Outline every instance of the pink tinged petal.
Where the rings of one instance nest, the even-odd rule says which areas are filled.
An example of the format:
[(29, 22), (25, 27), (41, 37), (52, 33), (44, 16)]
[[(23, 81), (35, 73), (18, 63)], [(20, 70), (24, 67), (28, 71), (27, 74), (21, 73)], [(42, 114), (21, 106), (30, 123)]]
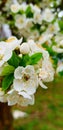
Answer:
[(18, 93), (18, 94), (23, 96), (24, 98), (31, 99), (31, 96), (25, 92), (23, 91), (21, 92)]

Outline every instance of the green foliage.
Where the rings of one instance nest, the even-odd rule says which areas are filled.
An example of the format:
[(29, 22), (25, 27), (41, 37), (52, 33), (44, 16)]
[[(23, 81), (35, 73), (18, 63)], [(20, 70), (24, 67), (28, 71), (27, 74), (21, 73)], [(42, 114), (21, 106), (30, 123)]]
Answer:
[(62, 78), (63, 75), (63, 71), (60, 71), (59, 74)]
[(30, 29), (32, 30), (36, 30), (34, 29), (40, 30), (40, 26), (41, 28), (40, 24), (34, 24), (32, 28)]
[[(42, 46), (45, 48), (46, 48), (46, 49), (49, 53), (53, 61), (53, 67), (56, 68), (57, 67), (58, 59), (57, 53), (53, 51), (52, 46), (49, 46), (44, 43)], [(54, 45), (57, 43), (53, 40), (52, 43)]]
[(37, 53), (33, 54), (30, 58), (29, 64), (30, 63), (32, 65), (39, 63), (38, 62), (42, 57), (42, 53)]
[[(24, 112), (25, 110), (28, 114), (28, 116), (24, 118), (20, 119), (22, 118), (15, 120), (14, 121), (14, 130), (63, 130), (63, 79), (61, 80), (60, 78), (60, 81), (56, 83), (52, 82), (53, 83), (48, 83), (48, 87), (49, 86), (47, 91), (43, 90), (45, 89), (39, 88), (35, 96), (36, 97), (36, 101), (34, 105), (33, 106), (29, 106), (25, 108), (24, 107)], [(20, 111), (20, 108), (19, 109)]]
[(15, 68), (12, 66), (8, 64), (1, 68), (2, 71), (0, 72), (0, 76), (3, 76), (8, 75), (12, 73), (13, 73)]
[(25, 13), (26, 13), (26, 17), (31, 18), (33, 18), (33, 13), (30, 5), (29, 5), (26, 10)]
[(55, 56), (52, 57), (53, 61), (53, 67), (56, 69), (57, 68), (58, 58)]
[(23, 55), (20, 61), (20, 64), (18, 65), (25, 67), (30, 58), (28, 54), (27, 55)]
[(15, 52), (13, 52), (12, 57), (8, 60), (8, 64), (14, 66), (15, 68), (19, 66), (20, 59)]
[(63, 20), (59, 20), (58, 22), (61, 32), (63, 29)]
[(33, 65), (38, 63), (38, 62), (42, 57), (42, 53), (37, 53), (33, 54), (32, 56), (30, 56), (27, 54), (28, 55), (23, 55), (20, 61), (20, 66), (26, 67), (24, 66), (29, 65)]
[(12, 74), (8, 75), (3, 78), (2, 85), (2, 90), (6, 91), (10, 86), (13, 82), (14, 76), (15, 75)]

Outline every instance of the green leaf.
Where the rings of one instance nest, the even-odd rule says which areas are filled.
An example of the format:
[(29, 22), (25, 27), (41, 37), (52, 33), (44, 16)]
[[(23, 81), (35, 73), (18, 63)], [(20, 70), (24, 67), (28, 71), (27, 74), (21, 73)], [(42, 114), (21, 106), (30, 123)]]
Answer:
[(27, 65), (33, 65), (38, 63), (38, 62), (42, 57), (42, 53), (38, 53), (40, 52), (36, 53), (31, 56), (30, 57), (27, 53), (27, 55), (23, 55), (20, 61), (20, 64), (18, 65), (25, 67)]
[(63, 30), (63, 21), (60, 21), (59, 19), (58, 23), (61, 30)]
[(61, 76), (63, 76), (63, 71), (60, 71), (59, 74)]
[(26, 17), (31, 18), (33, 18), (33, 13), (31, 7), (32, 6), (28, 6), (25, 12), (26, 13)]
[(0, 75), (1, 76), (9, 75), (9, 74), (13, 73), (15, 68), (12, 66), (8, 64), (9, 65), (6, 65), (1, 68)]
[(35, 30), (36, 29), (40, 31), (40, 26), (41, 28), (40, 24), (34, 24), (31, 28), (31, 30)]
[(30, 55), (30, 60), (26, 63), (32, 65), (39, 63), (38, 62), (42, 57), (42, 53), (38, 53), (40, 52), (36, 53), (31, 56)]
[(20, 59), (15, 52), (13, 52), (12, 57), (8, 60), (8, 64), (14, 66), (15, 68), (19, 66)]
[(13, 82), (14, 76), (15, 75), (11, 74), (6, 76), (5, 76), (2, 82), (2, 90), (5, 91), (8, 89)]
[(23, 55), (20, 61), (20, 64), (19, 65), (24, 67), (28, 64), (27, 63), (30, 59), (29, 55), (27, 54), (28, 55)]
[(53, 56), (52, 58), (53, 62), (53, 66), (56, 70), (57, 66), (58, 60), (57, 56)]

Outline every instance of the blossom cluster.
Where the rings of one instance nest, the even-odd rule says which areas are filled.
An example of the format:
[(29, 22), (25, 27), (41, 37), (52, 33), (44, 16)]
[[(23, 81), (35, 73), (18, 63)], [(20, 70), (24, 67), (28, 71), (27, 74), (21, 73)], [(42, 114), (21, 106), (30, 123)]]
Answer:
[[(24, 36), (25, 39), (28, 40), (32, 38), (32, 39), (36, 41), (35, 42), (45, 48), (46, 48), (46, 49), (49, 53), (52, 58), (53, 63), (52, 63), (55, 69), (56, 69), (55, 72), (58, 75), (63, 75), (63, 70), (62, 68), (60, 72), (60, 69), (57, 69), (61, 66), (63, 66), (62, 53), (63, 55), (63, 12), (58, 6), (57, 10), (54, 5), (54, 2), (52, 1), (48, 7), (44, 6), (47, 8), (42, 9), (38, 6), (37, 5), (29, 4), (24, 3), (20, 4), (19, 3), (11, 5), (11, 10), (14, 21), (14, 25), (12, 26), (16, 27), (16, 29), (19, 35), (22, 36), (20, 35)], [(57, 5), (56, 8), (60, 3), (62, 1), (58, 0), (56, 4), (55, 5)]]
[[(53, 5), (53, 3), (51, 3), (50, 7), (46, 7), (43, 9), (42, 10), (39, 6), (35, 5), (31, 4), (33, 3), (28, 4), (25, 2), (21, 3), (23, 4), (15, 3), (17, 4), (12, 4), (11, 7), (11, 12), (13, 19), (10, 21), (14, 21), (12, 22), (15, 30), (15, 27), (17, 31), (18, 32), (17, 35), (21, 36), (21, 35), (25, 37), (26, 39), (30, 39), (31, 38), (35, 40), (36, 41), (38, 41), (41, 35), (43, 34), (44, 36), (47, 36), (47, 38), (45, 37), (43, 39), (47, 40), (48, 37), (48, 40), (50, 38), (59, 31), (58, 18), (57, 14), (58, 14), (59, 9), (57, 9), (57, 12), (55, 9)], [(43, 41), (44, 43), (44, 41), (40, 39), (41, 44)], [(15, 32), (17, 32), (15, 31), (13, 31)], [(44, 34), (42, 33), (46, 33)], [(49, 36), (48, 34), (49, 32)]]
[(34, 103), (34, 94), (35, 94), (38, 87), (40, 86), (45, 89), (47, 89), (47, 86), (43, 83), (53, 81), (54, 79), (54, 69), (52, 64), (51, 59), (48, 52), (43, 48), (42, 49), (41, 45), (37, 44), (32, 40), (28, 40), (27, 42), (22, 42), (22, 37), (19, 41), (16, 37), (12, 36), (5, 41), (1, 41), (0, 44), (0, 102), (8, 102), (8, 105), (13, 105), (18, 104), (22, 106), (33, 105)]
[(39, 29), (42, 23), (42, 18), (41, 9), (36, 5), (23, 3), (21, 5), (19, 4), (15, 4), (11, 5), (12, 17), (13, 15), (14, 22), (14, 26), (17, 28), (18, 34), (23, 36), (27, 39), (30, 39), (31, 38), (35, 40), (39, 38), (40, 34), (40, 30)]
[[(11, 1), (7, 1), (5, 5), (5, 8), (3, 8), (3, 12), (8, 11), (6, 16), (4, 12), (4, 16), (8, 19), (3, 18), (3, 13), (0, 12), (0, 20), (1, 18), (0, 23), (2, 20), (3, 37), (5, 33), (5, 38), (9, 38), (5, 41), (4, 40), (0, 42), (0, 102), (8, 102), (8, 105), (13, 105), (18, 104), (22, 106), (33, 105), (35, 100), (34, 96), (38, 87), (40, 86), (45, 89), (47, 89), (47, 87), (45, 84), (46, 82), (50, 82), (54, 80), (58, 75), (58, 77), (63, 76), (63, 11), (59, 6), (61, 2), (61, 0), (47, 0), (47, 3), (45, 2), (46, 0), (41, 1), (36, 5), (37, 4), (28, 3), (19, 1), (23, 3), (20, 4), (16, 1), (18, 0), (15, 0)], [(17, 39), (17, 37), (21, 37), (23, 36), (24, 38)], [(11, 6), (9, 9), (9, 4)], [(12, 2), (14, 4), (11, 5)], [(0, 36), (1, 37), (2, 32)], [(13, 34), (14, 36), (11, 35)]]

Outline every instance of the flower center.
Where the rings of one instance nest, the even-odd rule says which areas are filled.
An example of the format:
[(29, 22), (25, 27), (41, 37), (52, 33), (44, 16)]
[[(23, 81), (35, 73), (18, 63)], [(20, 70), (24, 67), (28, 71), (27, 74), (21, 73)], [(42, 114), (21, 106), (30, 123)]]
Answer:
[(24, 75), (24, 81), (28, 81), (30, 78), (30, 76), (25, 74)]

